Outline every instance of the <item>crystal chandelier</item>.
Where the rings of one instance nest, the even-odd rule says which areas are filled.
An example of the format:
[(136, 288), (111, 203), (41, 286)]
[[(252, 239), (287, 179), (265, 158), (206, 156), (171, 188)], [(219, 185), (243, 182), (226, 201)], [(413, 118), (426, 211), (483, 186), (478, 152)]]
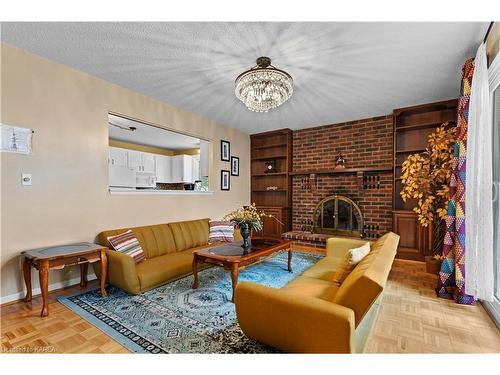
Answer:
[(285, 102), (292, 96), (293, 90), (293, 79), (288, 73), (271, 65), (271, 59), (267, 57), (259, 57), (256, 61), (257, 65), (239, 75), (235, 81), (235, 96), (244, 103), (249, 110), (256, 112), (268, 112), (268, 110), (279, 106)]

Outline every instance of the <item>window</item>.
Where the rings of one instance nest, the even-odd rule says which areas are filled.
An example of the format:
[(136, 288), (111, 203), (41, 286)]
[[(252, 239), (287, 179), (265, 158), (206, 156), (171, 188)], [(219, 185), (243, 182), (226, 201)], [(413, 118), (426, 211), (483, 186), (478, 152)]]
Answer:
[(485, 306), (497, 322), (500, 325), (500, 62), (498, 57), (491, 65), (489, 70), (492, 95), (493, 113), (493, 149), (493, 204), (494, 226), (494, 276), (495, 280), (494, 291), (494, 300), (492, 303), (486, 302)]
[(109, 180), (109, 188), (112, 193), (162, 193), (175, 192), (180, 194), (185, 193), (196, 193), (209, 192), (209, 154), (210, 142), (202, 139), (112, 114), (108, 115), (109, 138), (109, 156), (108, 160)]

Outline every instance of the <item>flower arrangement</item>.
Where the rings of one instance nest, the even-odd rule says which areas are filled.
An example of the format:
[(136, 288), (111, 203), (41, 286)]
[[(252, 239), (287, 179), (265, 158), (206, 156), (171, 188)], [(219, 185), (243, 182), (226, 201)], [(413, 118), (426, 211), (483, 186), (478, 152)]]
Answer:
[(248, 240), (251, 230), (260, 231), (263, 229), (263, 218), (266, 217), (273, 218), (277, 221), (282, 225), (284, 224), (274, 216), (266, 213), (257, 209), (255, 203), (252, 203), (251, 205), (235, 210), (224, 216), (224, 220), (228, 220), (238, 227), (243, 238), (243, 247), (247, 248), (251, 245)]
[(442, 220), (446, 217), (449, 201), (449, 187), (455, 140), (455, 127), (449, 127), (449, 122), (444, 123), (428, 136), (428, 144), (426, 150), (419, 154), (409, 155), (402, 165), (402, 172), (401, 176), (402, 188), (400, 195), (405, 202), (409, 199), (416, 199), (416, 205), (412, 210), (418, 214), (418, 221), (424, 228), (432, 224), (434, 233), (433, 248), (433, 254), (440, 254), (444, 235), (442, 228)]
[(254, 230), (258, 231), (262, 230), (262, 217), (267, 216), (263, 213), (258, 211), (254, 202), (253, 204), (233, 211), (225, 216), (224, 219), (230, 221), (238, 227), (247, 226), (250, 230)]

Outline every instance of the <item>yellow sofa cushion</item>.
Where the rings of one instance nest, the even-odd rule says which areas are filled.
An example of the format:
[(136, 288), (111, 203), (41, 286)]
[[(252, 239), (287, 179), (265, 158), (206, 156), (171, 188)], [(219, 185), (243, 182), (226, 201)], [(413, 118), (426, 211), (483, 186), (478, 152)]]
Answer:
[(282, 288), (283, 289), (296, 295), (300, 297), (313, 297), (328, 300), (332, 300), (338, 289), (338, 286), (329, 281), (313, 278), (308, 277), (303, 275), (299, 276)]
[(342, 258), (334, 257), (325, 257), (319, 261), (313, 266), (308, 269), (301, 274), (304, 276), (328, 281), (333, 282), (335, 274), (340, 262), (342, 261)]
[(299, 296), (285, 288), (279, 289), (272, 288), (248, 282), (242, 282), (237, 285), (235, 293), (235, 304), (238, 322), (243, 331), (249, 338), (259, 341), (288, 353), (349, 353), (354, 351), (354, 314), (352, 310), (320, 299), (307, 296)]
[(187, 274), (192, 271), (192, 261), (193, 257), (191, 249), (186, 251), (184, 251), (148, 259), (136, 265), (136, 270), (142, 292), (162, 284), (170, 280)]
[(348, 250), (345, 255), (339, 263), (336, 271), (333, 278), (333, 282), (339, 285), (344, 281), (354, 268), (370, 251), (370, 246), (369, 242), (367, 242), (359, 247), (352, 249)]
[(144, 252), (146, 258), (149, 259), (171, 253), (176, 252), (176, 244), (170, 226), (167, 224), (160, 224), (156, 225), (153, 225), (138, 227), (118, 229), (101, 232), (99, 236), (99, 243), (105, 246), (112, 248), (107, 238), (108, 237), (117, 235), (125, 232), (130, 229), (134, 234), (138, 240)]
[(209, 219), (199, 219), (201, 220), (196, 220), (170, 223), (169, 226), (172, 231), (176, 245), (177, 251), (183, 251), (195, 247), (202, 246), (208, 244), (209, 232)]
[(370, 253), (364, 257), (342, 283), (334, 297), (333, 302), (354, 310), (355, 314), (355, 322), (357, 326), (385, 286), (396, 252), (399, 240), (399, 236), (394, 233), (389, 232), (377, 240), (371, 247)]

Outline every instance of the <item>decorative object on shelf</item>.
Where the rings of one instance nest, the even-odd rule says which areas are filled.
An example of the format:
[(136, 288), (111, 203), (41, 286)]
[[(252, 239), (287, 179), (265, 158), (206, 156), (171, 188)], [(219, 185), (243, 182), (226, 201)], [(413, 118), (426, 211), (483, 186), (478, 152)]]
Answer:
[(239, 176), (239, 157), (233, 156), (231, 156), (231, 175), (234, 176)]
[(239, 75), (235, 81), (235, 94), (238, 99), (243, 102), (248, 109), (255, 112), (266, 112), (281, 105), (289, 99), (293, 93), (293, 79), (288, 73), (271, 65), (271, 59), (267, 57), (259, 57), (256, 61), (257, 65)]
[(336, 161), (335, 170), (342, 169), (346, 168), (345, 167), (345, 163), (346, 161), (340, 150), (339, 152)]
[(274, 173), (277, 171), (276, 168), (276, 160), (272, 159), (274, 160), (271, 160), (265, 161), (265, 173)]
[(221, 140), (221, 160), (224, 161), (230, 161), (230, 142), (223, 140)]
[(455, 127), (449, 127), (449, 122), (444, 123), (428, 136), (428, 146), (423, 153), (410, 155), (403, 163), (401, 176), (402, 188), (400, 194), (404, 202), (412, 198), (417, 200), (416, 206), (412, 210), (417, 213), (420, 225), (424, 227), (431, 225), (434, 234), (432, 248), (433, 254), (441, 255), (444, 236), (442, 221), (446, 216), (449, 200), (449, 187), (453, 157), (453, 150), (455, 142)]
[(230, 171), (228, 170), (221, 170), (221, 190), (225, 191), (229, 191), (230, 189)]
[(278, 186), (269, 186), (265, 188), (267, 189), (265, 190), (270, 191), (275, 191), (279, 189)]
[(32, 138), (34, 131), (30, 129), (12, 126), (4, 124), (0, 124), (0, 152), (7, 152), (23, 154), (31, 154), (32, 150)]
[(223, 220), (229, 220), (239, 228), (243, 239), (242, 247), (246, 248), (250, 247), (250, 243), (249, 238), (252, 230), (257, 231), (261, 231), (263, 228), (263, 218), (266, 217), (273, 218), (282, 225), (284, 224), (275, 217), (275, 216), (267, 214), (263, 211), (258, 211), (254, 202), (251, 205), (235, 210), (225, 216)]

